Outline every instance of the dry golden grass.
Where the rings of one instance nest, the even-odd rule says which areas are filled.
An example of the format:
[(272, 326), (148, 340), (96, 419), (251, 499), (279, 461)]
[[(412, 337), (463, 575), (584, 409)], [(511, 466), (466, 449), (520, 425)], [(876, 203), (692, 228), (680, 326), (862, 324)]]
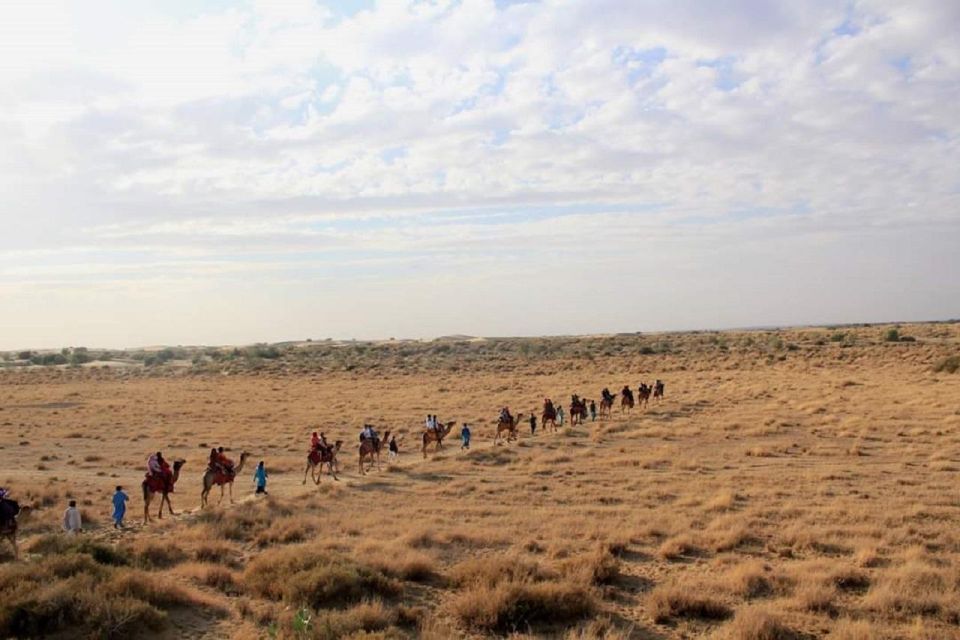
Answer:
[[(323, 344), (282, 347), (276, 356), (205, 354), (199, 368), (0, 370), (0, 483), (34, 511), (21, 520), (21, 560), (0, 543), (0, 637), (51, 634), (86, 637), (299, 638), (427, 638), (478, 637), (811, 639), (938, 639), (955, 637), (960, 614), (960, 535), (956, 531), (956, 470), (960, 468), (960, 375), (949, 366), (960, 351), (960, 324), (901, 326), (916, 342), (887, 344), (879, 327), (383, 345)], [(494, 417), (503, 404), (528, 414), (548, 395), (567, 404), (570, 392), (596, 398), (601, 388), (666, 380), (666, 400), (585, 425), (493, 446)], [(179, 514), (143, 526), (139, 486), (146, 456), (156, 450), (187, 461), (172, 501)], [(253, 454), (234, 486), (235, 503), (198, 510), (200, 480), (210, 446)], [(300, 485), (308, 436), (314, 429), (343, 440), (340, 480)], [(365, 421), (398, 432), (402, 454), (363, 477), (357, 472), (356, 433)], [(462, 453), (455, 439), (425, 460), (414, 449), (424, 414), (473, 424), (473, 449)], [(66, 500), (77, 499), (87, 520), (83, 536), (67, 539), (58, 530)], [(131, 495), (125, 531), (110, 528), (110, 497), (118, 483)], [(268, 466), (270, 498), (252, 496), (252, 469), (260, 459)]]

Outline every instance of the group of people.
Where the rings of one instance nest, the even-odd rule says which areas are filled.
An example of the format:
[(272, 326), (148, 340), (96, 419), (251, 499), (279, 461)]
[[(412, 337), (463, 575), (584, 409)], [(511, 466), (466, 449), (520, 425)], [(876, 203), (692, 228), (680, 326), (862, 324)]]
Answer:
[[(146, 482), (152, 482), (165, 492), (173, 492), (173, 470), (161, 452), (157, 451), (148, 458), (147, 465)], [(211, 448), (209, 459), (209, 469), (215, 473), (233, 477), (235, 473), (234, 464), (222, 447)], [(63, 529), (72, 535), (82, 531), (82, 518), (75, 500), (70, 500), (63, 516)], [(129, 496), (123, 491), (122, 486), (117, 486), (112, 499), (114, 528), (122, 528)], [(0, 487), (0, 526), (8, 518), (15, 518), (19, 508), (16, 502), (9, 499), (5, 490)], [(324, 433), (313, 431), (311, 439), (311, 452), (332, 455), (334, 448), (328, 441)], [(255, 470), (253, 478), (257, 494), (266, 494), (267, 474), (264, 462), (260, 461)], [(651, 395), (655, 398), (663, 396), (664, 383), (658, 378), (652, 386), (642, 382), (638, 389), (642, 399)], [(564, 426), (565, 414), (562, 405), (554, 405), (550, 399), (544, 398), (545, 415), (553, 415), (558, 426)], [(595, 402), (582, 400), (576, 394), (572, 398), (572, 407), (586, 407), (593, 422), (597, 419), (597, 410)], [(469, 449), (472, 434), (469, 424), (464, 422), (460, 431), (461, 449)], [(379, 445), (379, 437), (373, 425), (365, 424), (360, 435), (361, 442), (369, 438)], [(428, 414), (425, 421), (425, 430), (436, 432), (442, 430), (436, 414)], [(505, 406), (500, 409), (499, 421), (513, 424), (514, 420), (509, 408)], [(393, 434), (388, 445), (390, 457), (396, 457), (399, 453), (399, 444)], [(531, 435), (535, 435), (537, 427), (536, 410), (531, 410), (529, 420)], [(606, 386), (601, 392), (602, 398), (610, 404), (615, 398)], [(620, 393), (625, 397), (633, 399), (633, 391), (626, 385)]]

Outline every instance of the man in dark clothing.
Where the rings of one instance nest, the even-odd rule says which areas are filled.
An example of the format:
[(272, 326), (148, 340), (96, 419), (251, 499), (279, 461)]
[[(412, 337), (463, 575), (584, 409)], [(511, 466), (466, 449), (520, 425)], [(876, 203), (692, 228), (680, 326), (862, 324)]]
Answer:
[(535, 435), (537, 425), (537, 421), (536, 416), (534, 411), (531, 411), (530, 419), (529, 419), (531, 431), (531, 435)]

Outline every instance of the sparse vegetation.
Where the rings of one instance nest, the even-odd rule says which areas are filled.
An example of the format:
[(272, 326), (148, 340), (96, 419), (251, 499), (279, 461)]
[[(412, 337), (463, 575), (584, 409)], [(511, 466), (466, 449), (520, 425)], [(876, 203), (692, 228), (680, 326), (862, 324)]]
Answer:
[(934, 371), (938, 373), (943, 372), (954, 374), (960, 369), (960, 356), (956, 355), (952, 355), (944, 358), (937, 362), (937, 363), (934, 367)]
[[(88, 350), (92, 362), (68, 366), (77, 348), (28, 354), (65, 356), (66, 366), (39, 367), (9, 351), (0, 400), (0, 480), (29, 511), (21, 520), (21, 560), (0, 543), (0, 638), (75, 633), (83, 637), (190, 636), (250, 638), (546, 637), (619, 640), (636, 635), (748, 639), (873, 638), (939, 639), (953, 636), (960, 611), (949, 478), (960, 466), (960, 420), (952, 403), (960, 378), (948, 375), (960, 338), (960, 325), (898, 325), (900, 346), (884, 342), (886, 326), (560, 338), (368, 342), (327, 341), (236, 347), (110, 352), (110, 368), (90, 367), (105, 354)], [(493, 447), (490, 440), (497, 407), (538, 413), (544, 395), (566, 404), (571, 392), (587, 396), (660, 377), (667, 381), (666, 400), (555, 434), (522, 430), (519, 441)], [(116, 533), (109, 524), (109, 496), (120, 483), (131, 497), (127, 519), (139, 519), (143, 460), (157, 448), (188, 461), (172, 500), (180, 515)], [(270, 497), (252, 497), (246, 469), (234, 484), (235, 503), (194, 511), (206, 454), (221, 443), (234, 460), (244, 450), (267, 462)], [(396, 430), (402, 454), (361, 479), (356, 470), (356, 425), (366, 421)], [(339, 479), (301, 485), (306, 444), (313, 429), (345, 442)], [(428, 412), (475, 426), (472, 450), (460, 451), (455, 440), (424, 460), (418, 450), (419, 425)], [(76, 498), (85, 516), (85, 533), (73, 539), (60, 534), (60, 519), (67, 500)]]

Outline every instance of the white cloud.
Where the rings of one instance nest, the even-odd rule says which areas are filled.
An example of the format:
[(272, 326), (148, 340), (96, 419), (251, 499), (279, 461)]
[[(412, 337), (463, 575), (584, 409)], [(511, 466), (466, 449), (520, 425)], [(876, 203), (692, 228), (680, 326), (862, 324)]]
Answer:
[[(493, 0), (380, 3), (347, 17), (310, 0), (263, 1), (174, 12), (154, 3), (11, 2), (0, 8), (0, 213), (0, 282), (6, 286), (82, 273), (90, 286), (129, 281), (131, 273), (170, 277), (170, 309), (188, 307), (202, 282), (214, 288), (237, 272), (268, 290), (273, 301), (291, 293), (286, 283), (312, 277), (353, 251), (337, 278), (363, 278), (368, 285), (339, 292), (363, 305), (376, 272), (397, 296), (396, 323), (428, 334), (469, 330), (419, 316), (404, 302), (423, 279), (454, 273), (464, 289), (478, 288), (445, 323), (487, 316), (476, 300), (509, 304), (562, 281), (627, 281), (641, 268), (687, 273), (667, 307), (624, 305), (614, 317), (569, 316), (569, 324), (518, 318), (512, 328), (470, 320), (475, 332), (593, 331), (611, 325), (640, 328), (853, 318), (860, 289), (860, 319), (955, 314), (943, 292), (923, 286), (900, 296), (898, 273), (956, 290), (958, 263), (941, 259), (960, 243), (960, 124), (955, 113), (960, 97), (960, 8), (943, 2), (790, 2), (543, 1), (498, 7)], [(703, 315), (700, 282), (764, 272), (784, 280), (761, 279), (743, 294), (758, 302), (786, 286), (805, 293), (781, 318), (753, 318), (764, 306), (739, 303), (713, 320)], [(28, 320), (41, 306), (17, 287), (17, 329), (3, 332), (13, 343), (63, 341), (48, 327), (32, 333)], [(275, 338), (276, 327), (305, 328), (307, 319), (249, 326), (250, 338)], [(814, 279), (813, 260), (833, 270), (835, 278)], [(865, 263), (883, 275), (869, 281), (853, 274)], [(367, 334), (403, 334), (372, 320)], [(341, 330), (329, 317), (315, 327), (316, 334)], [(153, 326), (148, 341), (164, 341), (164, 325)], [(415, 273), (385, 267), (423, 261)], [(501, 278), (530, 273), (507, 286)]]

